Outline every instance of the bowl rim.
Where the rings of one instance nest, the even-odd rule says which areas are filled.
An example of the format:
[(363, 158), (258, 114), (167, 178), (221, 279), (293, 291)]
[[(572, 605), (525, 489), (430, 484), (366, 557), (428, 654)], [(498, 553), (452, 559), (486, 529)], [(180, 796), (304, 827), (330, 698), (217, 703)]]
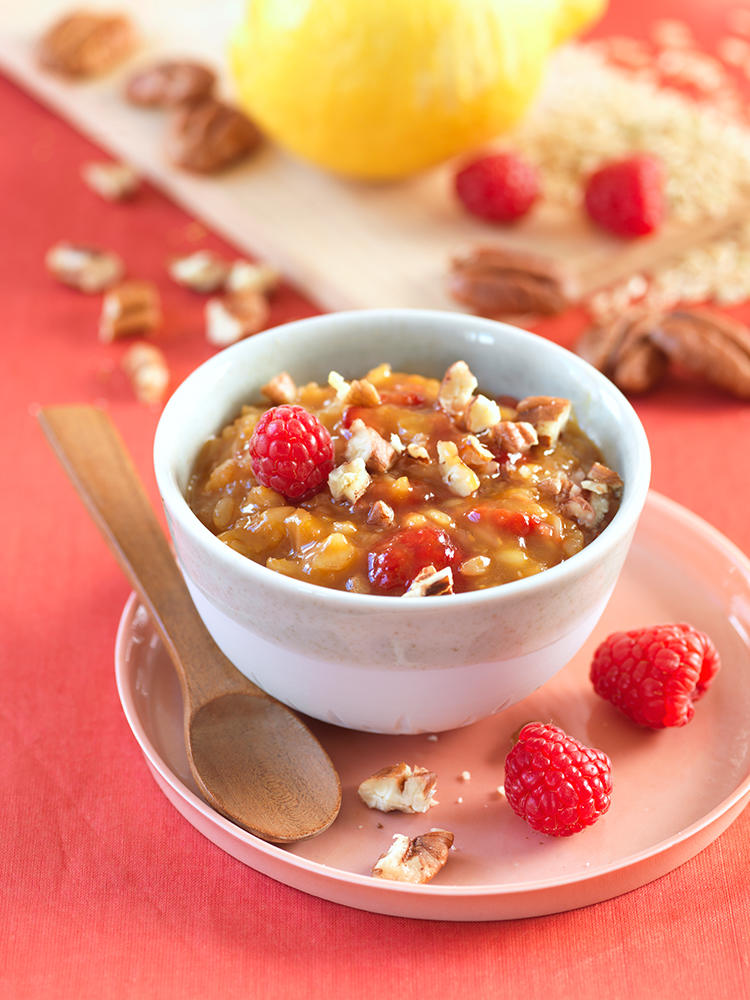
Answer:
[[(500, 321), (444, 310), (401, 308), (377, 308), (326, 313), (284, 323), (225, 348), (195, 368), (171, 394), (159, 418), (154, 439), (153, 458), (156, 481), (167, 516), (178, 521), (181, 529), (216, 562), (233, 574), (245, 576), (247, 581), (278, 589), (280, 597), (309, 597), (355, 611), (403, 612), (406, 606), (391, 595), (362, 594), (325, 587), (278, 573), (224, 545), (195, 515), (178, 485), (171, 464), (173, 449), (169, 447), (169, 437), (178, 412), (195, 391), (216, 369), (224, 367), (230, 354), (243, 354), (257, 344), (283, 333), (293, 335), (299, 328), (307, 331), (305, 336), (314, 335), (314, 327), (368, 327), (379, 320), (425, 323), (432, 322), (446, 326), (469, 321), (479, 329), (511, 331), (516, 339), (532, 341), (567, 365), (577, 369), (605, 395), (616, 403), (623, 419), (628, 422), (628, 432), (637, 457), (628, 487), (616, 515), (601, 533), (580, 551), (556, 565), (531, 576), (492, 587), (450, 595), (450, 606), (456, 607), (515, 599), (529, 592), (539, 592), (560, 585), (586, 571), (634, 529), (646, 499), (650, 481), (651, 459), (647, 435), (636, 412), (625, 396), (609, 379), (578, 355), (556, 343), (531, 332)], [(408, 612), (412, 614), (446, 604), (444, 596), (432, 596), (408, 603)]]

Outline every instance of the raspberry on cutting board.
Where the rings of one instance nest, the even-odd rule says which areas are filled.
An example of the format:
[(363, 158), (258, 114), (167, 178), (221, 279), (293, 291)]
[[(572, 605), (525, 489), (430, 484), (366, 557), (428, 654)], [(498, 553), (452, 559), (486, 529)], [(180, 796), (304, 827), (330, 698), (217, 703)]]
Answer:
[(684, 725), (694, 717), (694, 703), (704, 695), (720, 666), (720, 657), (711, 639), (704, 633), (687, 624), (664, 624), (612, 634), (599, 645), (594, 654), (590, 674), (595, 691), (639, 725), (656, 729)]
[(592, 174), (586, 184), (584, 196), (585, 207), (591, 219), (603, 228), (621, 237), (635, 237), (647, 235), (656, 231), (662, 223), (665, 211), (664, 194), (664, 169), (660, 160), (648, 154), (638, 154), (622, 160), (606, 164)]
[(506, 798), (514, 812), (527, 821), (533, 829), (550, 836), (569, 836), (592, 824), (609, 809), (612, 789), (611, 764), (607, 755), (601, 750), (589, 748), (554, 725), (534, 721), (523, 727), (514, 746), (506, 757), (504, 788)]
[(258, 420), (249, 443), (249, 451), (253, 473), (260, 483), (273, 489), (289, 499), (298, 500), (316, 491), (325, 483), (334, 463), (334, 450), (330, 434), (317, 417), (300, 406), (284, 404), (268, 409)]
[(485, 156), (470, 162), (456, 174), (454, 183), (457, 196), (468, 212), (483, 219), (494, 222), (511, 222), (520, 218), (528, 212), (538, 197), (540, 188), (536, 168), (516, 154), (507, 152)]

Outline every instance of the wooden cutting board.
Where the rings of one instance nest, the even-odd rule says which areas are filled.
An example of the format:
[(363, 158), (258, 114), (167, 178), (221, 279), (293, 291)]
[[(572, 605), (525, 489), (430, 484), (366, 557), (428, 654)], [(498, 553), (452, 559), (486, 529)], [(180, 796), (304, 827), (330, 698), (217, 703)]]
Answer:
[[(585, 293), (647, 268), (732, 226), (740, 213), (688, 227), (668, 224), (658, 237), (626, 244), (598, 233), (583, 217), (574, 219), (551, 204), (539, 206), (528, 221), (509, 230), (484, 225), (462, 213), (451, 195), (452, 169), (447, 165), (412, 180), (386, 184), (368, 184), (336, 178), (302, 163), (270, 146), (249, 162), (215, 178), (196, 177), (171, 167), (163, 154), (163, 113), (132, 108), (121, 97), (123, 81), (137, 66), (163, 56), (192, 55), (223, 69), (226, 40), (241, 15), (243, 0), (209, 3), (203, 0), (125, 0), (86, 5), (130, 11), (144, 35), (144, 47), (123, 69), (95, 82), (69, 83), (37, 69), (33, 54), (34, 42), (44, 28), (71, 6), (58, 0), (25, 0), (17, 5), (6, 4), (0, 23), (0, 69), (111, 153), (129, 162), (197, 218), (235, 244), (239, 250), (266, 258), (326, 309), (386, 306), (456, 308), (444, 290), (447, 265), (453, 256), (478, 243), (498, 242), (550, 256), (570, 269)], [(555, 61), (549, 67), (547, 85), (554, 86)], [(221, 87), (231, 96), (230, 82), (224, 77)]]

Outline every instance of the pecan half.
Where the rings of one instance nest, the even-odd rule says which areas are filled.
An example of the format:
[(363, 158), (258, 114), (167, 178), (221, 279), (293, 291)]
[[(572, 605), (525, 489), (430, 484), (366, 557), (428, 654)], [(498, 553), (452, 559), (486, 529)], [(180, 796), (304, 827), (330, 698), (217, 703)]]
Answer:
[(659, 321), (659, 315), (653, 311), (635, 308), (603, 321), (586, 331), (575, 346), (576, 353), (605, 374), (624, 391), (635, 394), (646, 392), (655, 387), (663, 377), (668, 367), (667, 353), (656, 344), (652, 335)]
[(421, 884), (430, 881), (446, 864), (454, 839), (453, 833), (444, 830), (434, 829), (423, 835), (412, 838), (397, 833), (391, 846), (376, 862), (372, 870), (374, 876), (386, 879)]
[(211, 96), (217, 76), (211, 69), (200, 63), (188, 60), (172, 60), (158, 63), (136, 72), (129, 78), (125, 90), (125, 97), (130, 103), (144, 107), (172, 107), (187, 101), (196, 101)]
[(561, 312), (575, 300), (577, 292), (573, 279), (562, 271), (556, 263), (534, 254), (496, 247), (477, 247), (466, 255), (452, 260), (449, 278), (449, 290), (454, 299), (478, 313), (489, 316), (531, 312), (551, 315)]
[(133, 24), (127, 16), (119, 14), (108, 14), (89, 11), (76, 11), (62, 17), (51, 26), (40, 39), (37, 50), (38, 61), (43, 68), (73, 78), (83, 78), (95, 76), (109, 71), (132, 53), (136, 46), (137, 39)]
[(701, 375), (714, 385), (742, 399), (750, 399), (750, 329), (737, 321), (719, 314), (703, 310), (674, 310), (663, 315), (651, 334), (652, 340), (673, 362), (677, 362), (690, 371)]
[(206, 174), (216, 173), (242, 160), (259, 146), (261, 139), (260, 132), (252, 121), (240, 111), (216, 99), (209, 97), (194, 103), (184, 104), (177, 108), (171, 123), (167, 144), (168, 155), (174, 164), (189, 171)]

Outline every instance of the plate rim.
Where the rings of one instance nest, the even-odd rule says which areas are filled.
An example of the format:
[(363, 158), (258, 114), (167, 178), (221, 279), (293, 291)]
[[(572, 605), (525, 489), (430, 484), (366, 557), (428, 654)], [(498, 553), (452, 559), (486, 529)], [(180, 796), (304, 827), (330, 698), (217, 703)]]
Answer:
[[(474, 885), (436, 884), (415, 885), (375, 879), (371, 876), (352, 872), (290, 853), (281, 846), (264, 841), (223, 817), (182, 782), (158, 753), (141, 724), (126, 681), (125, 658), (122, 654), (135, 610), (140, 603), (138, 595), (132, 591), (127, 600), (119, 621), (115, 642), (115, 673), (118, 695), (128, 725), (147, 761), (171, 788), (209, 823), (219, 827), (225, 834), (243, 842), (248, 847), (293, 869), (331, 881), (356, 886), (367, 891), (421, 898), (499, 898), (548, 892), (574, 885), (583, 886), (655, 859), (695, 838), (716, 823), (746, 798), (750, 798), (750, 769), (734, 791), (698, 820), (657, 844), (603, 866), (559, 878)], [(646, 506), (661, 508), (662, 512), (683, 523), (723, 552), (742, 572), (750, 585), (750, 559), (738, 546), (702, 517), (656, 490), (649, 490)]]

